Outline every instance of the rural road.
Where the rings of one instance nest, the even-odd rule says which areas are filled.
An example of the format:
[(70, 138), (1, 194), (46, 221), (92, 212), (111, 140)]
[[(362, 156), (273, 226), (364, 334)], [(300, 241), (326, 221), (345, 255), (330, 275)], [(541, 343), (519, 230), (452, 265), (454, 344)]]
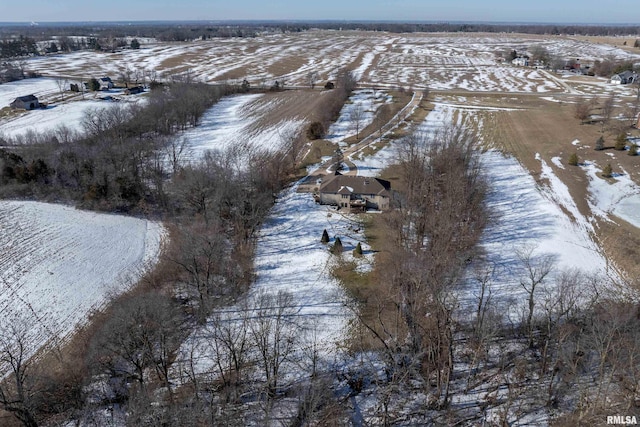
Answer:
[[(350, 146), (343, 152), (344, 160), (343, 162), (348, 166), (349, 170), (344, 172), (345, 175), (357, 175), (357, 167), (348, 159), (352, 156), (377, 141), (403, 123), (413, 112), (423, 99), (424, 95), (424, 91), (415, 91), (411, 100), (399, 112), (380, 128), (380, 130), (374, 132), (355, 144)], [(321, 163), (317, 169), (302, 180), (298, 188), (298, 192), (313, 192), (315, 187), (317, 186), (318, 180), (326, 175), (326, 171), (334, 166), (332, 159)]]

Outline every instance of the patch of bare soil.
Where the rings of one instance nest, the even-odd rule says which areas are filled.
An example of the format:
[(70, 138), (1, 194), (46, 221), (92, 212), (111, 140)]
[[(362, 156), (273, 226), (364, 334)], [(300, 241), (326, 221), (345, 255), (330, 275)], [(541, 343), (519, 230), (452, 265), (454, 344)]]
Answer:
[(274, 92), (268, 92), (263, 96), (248, 105), (249, 110), (250, 109), (264, 112), (254, 126), (257, 129), (269, 127), (288, 120), (304, 120), (308, 122), (316, 120), (320, 113), (319, 108), (324, 92), (319, 90), (301, 90), (297, 89)]

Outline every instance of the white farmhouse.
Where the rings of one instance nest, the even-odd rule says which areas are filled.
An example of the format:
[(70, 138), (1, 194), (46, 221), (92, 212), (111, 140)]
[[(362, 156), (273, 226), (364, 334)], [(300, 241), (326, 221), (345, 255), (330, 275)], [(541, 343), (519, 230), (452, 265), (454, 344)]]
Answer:
[(521, 57), (518, 57), (512, 60), (512, 64), (516, 65), (517, 66), (528, 66), (529, 64), (529, 58), (525, 56)]

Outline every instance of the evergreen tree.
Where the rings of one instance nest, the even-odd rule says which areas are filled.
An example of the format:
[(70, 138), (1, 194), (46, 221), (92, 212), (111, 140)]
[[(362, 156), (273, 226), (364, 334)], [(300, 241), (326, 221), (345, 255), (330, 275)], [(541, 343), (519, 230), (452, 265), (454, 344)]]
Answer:
[(354, 256), (359, 257), (360, 257), (364, 254), (363, 253), (360, 241), (358, 243), (355, 249), (354, 250)]
[(334, 152), (332, 159), (332, 161), (335, 165), (335, 170), (337, 171), (341, 171), (344, 167), (342, 161), (343, 163), (344, 156), (342, 151), (340, 147), (338, 146)]
[(604, 140), (603, 136), (600, 136), (596, 141), (594, 149), (597, 151), (600, 151), (604, 149)]
[(568, 164), (573, 166), (577, 166), (579, 162), (579, 159), (577, 153), (573, 153), (569, 156), (568, 163)]
[(602, 176), (606, 178), (610, 178), (612, 175), (612, 168), (609, 162), (603, 169), (602, 172)]
[(636, 144), (632, 143), (630, 146), (628, 153), (628, 155), (632, 156), (636, 156), (638, 153), (638, 148)]
[(130, 45), (131, 49), (138, 49), (140, 48), (140, 44), (138, 40), (134, 38), (131, 42)]
[(335, 241), (331, 249), (331, 253), (332, 253), (335, 255), (340, 255), (343, 251), (343, 246), (340, 238), (338, 237), (336, 237)]
[(98, 91), (100, 88), (100, 84), (97, 79), (93, 78), (89, 81), (88, 85), (88, 89), (91, 91)]
[(326, 244), (330, 241), (328, 233), (326, 229), (324, 229), (322, 235), (321, 239), (321, 243)]
[(625, 149), (627, 140), (627, 137), (625, 133), (620, 133), (616, 139), (615, 146), (614, 145), (615, 150), (617, 150), (621, 151)]

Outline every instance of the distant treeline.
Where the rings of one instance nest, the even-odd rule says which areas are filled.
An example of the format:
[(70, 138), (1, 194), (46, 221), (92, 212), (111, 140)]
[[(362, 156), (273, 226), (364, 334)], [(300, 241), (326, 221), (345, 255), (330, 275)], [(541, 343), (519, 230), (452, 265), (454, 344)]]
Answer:
[(254, 37), (259, 34), (274, 32), (300, 32), (316, 28), (321, 29), (379, 31), (398, 33), (429, 32), (482, 32), (497, 33), (512, 32), (517, 33), (558, 35), (563, 34), (572, 34), (592, 36), (619, 35), (640, 35), (640, 25), (610, 25), (491, 23), (438, 23), (355, 21), (351, 22), (319, 21), (290, 21), (286, 22), (270, 21), (263, 22), (253, 21), (244, 22), (236, 21), (208, 23), (204, 22), (150, 22), (131, 23), (97, 23), (21, 25), (10, 25), (0, 26), (0, 40), (14, 40), (22, 36), (36, 41), (49, 40), (54, 36), (61, 37), (79, 36), (100, 38), (149, 37), (164, 41), (185, 41), (197, 39), (240, 37)]

